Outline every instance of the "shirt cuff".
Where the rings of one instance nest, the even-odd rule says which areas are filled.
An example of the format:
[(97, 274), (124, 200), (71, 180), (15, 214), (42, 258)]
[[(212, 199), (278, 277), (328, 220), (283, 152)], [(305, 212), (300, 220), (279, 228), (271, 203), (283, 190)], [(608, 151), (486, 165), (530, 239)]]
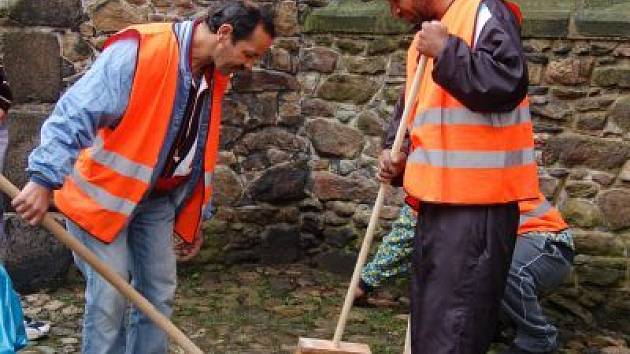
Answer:
[(30, 181), (47, 188), (51, 190), (57, 189), (57, 188), (61, 186), (56, 186), (47, 180), (39, 174), (31, 174), (29, 180), (30, 178)]

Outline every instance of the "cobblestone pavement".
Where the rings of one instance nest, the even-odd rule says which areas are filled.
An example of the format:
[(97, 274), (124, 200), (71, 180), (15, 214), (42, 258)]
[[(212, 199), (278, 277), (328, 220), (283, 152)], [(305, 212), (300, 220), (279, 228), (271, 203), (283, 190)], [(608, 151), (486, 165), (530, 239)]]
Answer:
[[(226, 267), (213, 265), (202, 267), (187, 267), (180, 270), (180, 284), (176, 301), (174, 322), (207, 353), (293, 353), (299, 336), (331, 338), (349, 278), (320, 271), (301, 265), (277, 267), (242, 266)], [(53, 322), (50, 337), (32, 344), (20, 353), (24, 354), (80, 352), (81, 317), (83, 312), (83, 283), (78, 275), (71, 275), (66, 287), (51, 292), (26, 295), (23, 299), (26, 314), (37, 319)], [(353, 309), (344, 340), (370, 344), (373, 353), (401, 353), (406, 326), (408, 298), (404, 297), (403, 286), (380, 293), (370, 301), (371, 307)], [(624, 334), (600, 331), (583, 332), (563, 328), (563, 353), (575, 353), (630, 354)], [(179, 348), (172, 346), (171, 353), (184, 353)], [(495, 344), (493, 352), (503, 348), (503, 344)]]

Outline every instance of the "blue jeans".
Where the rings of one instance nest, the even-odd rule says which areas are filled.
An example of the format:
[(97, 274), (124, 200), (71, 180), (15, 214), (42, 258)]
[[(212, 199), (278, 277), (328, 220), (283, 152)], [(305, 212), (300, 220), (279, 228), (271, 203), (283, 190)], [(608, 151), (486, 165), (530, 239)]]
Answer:
[(508, 277), (502, 304), (503, 311), (516, 325), (517, 333), (514, 343), (517, 347), (532, 352), (549, 352), (557, 349), (557, 328), (550, 323), (543, 314), (539, 301), (539, 296), (549, 292), (561, 285), (571, 270), (572, 258), (570, 249), (553, 242), (546, 237), (533, 234), (528, 234), (518, 237)]
[[(169, 196), (148, 199), (140, 203), (131, 217), (128, 225), (110, 245), (101, 242), (71, 222), (67, 223), (68, 230), (80, 240), (102, 260), (126, 279), (161, 312), (167, 316), (171, 316), (176, 286), (176, 259), (172, 246), (172, 237), (175, 207)], [(127, 317), (128, 301), (113, 287), (75, 254), (75, 262), (86, 278), (85, 306), (82, 351), (86, 354), (146, 354), (163, 354), (168, 352), (168, 339), (166, 333), (153, 324), (151, 320), (133, 306)]]

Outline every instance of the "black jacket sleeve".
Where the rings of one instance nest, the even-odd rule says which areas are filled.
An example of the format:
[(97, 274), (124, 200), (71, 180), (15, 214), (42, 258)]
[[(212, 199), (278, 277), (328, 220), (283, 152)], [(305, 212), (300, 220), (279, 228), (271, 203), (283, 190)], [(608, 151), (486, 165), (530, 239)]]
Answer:
[[(395, 106), (387, 128), (384, 134), (382, 144), (382, 149), (391, 149), (393, 145), (402, 116), (404, 112), (405, 102), (405, 94), (403, 89), (401, 95)], [(400, 150), (409, 155), (410, 147), (410, 140), (408, 130), (405, 129), (406, 133)], [(403, 173), (391, 181), (391, 185), (400, 187), (403, 183)]]
[(6, 111), (10, 108), (13, 98), (13, 97), (4, 72), (4, 68), (0, 65), (0, 109)]
[(527, 93), (528, 79), (526, 62), (523, 53), (520, 37), (520, 29), (514, 16), (506, 6), (499, 0), (483, 0), (492, 15), (483, 28), (473, 50), (461, 38), (451, 35), (448, 40), (445, 48), (435, 60), (432, 75), (434, 81), (472, 111), (495, 112), (502, 112), (514, 109), (523, 99)]
[[(402, 90), (401, 95), (394, 107), (388, 126), (384, 134), (382, 143), (383, 149), (390, 149), (393, 145), (398, 128), (404, 111), (405, 101), (405, 97), (404, 90)], [(408, 134), (407, 134), (403, 143), (401, 150), (407, 153), (409, 148), (409, 143)]]

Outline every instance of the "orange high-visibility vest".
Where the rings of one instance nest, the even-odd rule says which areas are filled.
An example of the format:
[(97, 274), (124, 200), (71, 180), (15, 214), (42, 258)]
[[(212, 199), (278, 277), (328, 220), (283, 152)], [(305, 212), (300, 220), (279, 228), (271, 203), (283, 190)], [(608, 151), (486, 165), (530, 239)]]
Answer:
[[(433, 60), (429, 59), (423, 76), (418, 96), (406, 98), (415, 100), (414, 109), (407, 123), (413, 148), (407, 160), (404, 178), (404, 187), (409, 195), (422, 201), (438, 203), (487, 205), (538, 198), (538, 181), (534, 150), (533, 130), (527, 98), (523, 100), (517, 108), (509, 112), (499, 113), (472, 112), (432, 80)], [(450, 33), (463, 39), (470, 47), (473, 40), (476, 16), (481, 0), (455, 0), (441, 21), (448, 29)], [(419, 53), (416, 49), (417, 36), (408, 50), (407, 67), (407, 92), (409, 92), (417, 65)]]
[[(179, 66), (179, 45), (170, 23), (134, 25), (111, 37), (106, 45), (122, 38), (134, 37), (138, 39), (139, 45), (135, 75), (127, 108), (117, 128), (100, 128), (92, 146), (81, 151), (71, 174), (65, 179), (63, 187), (55, 193), (55, 202), (58, 208), (74, 222), (98, 239), (107, 243), (112, 242), (127, 224), (131, 214), (151, 187), (157, 173), (156, 166), (169, 129), (176, 94)], [(197, 180), (193, 193), (189, 195), (180, 209), (175, 224), (175, 231), (184, 241), (193, 242), (201, 218), (202, 208), (209, 203), (212, 193), (211, 180), (217, 157), (221, 116), (221, 106), (228, 79), (215, 70), (212, 78), (206, 78), (213, 86), (211, 104), (209, 131), (205, 142), (204, 175)]]
[(568, 226), (557, 209), (551, 205), (543, 195), (539, 194), (538, 198), (534, 200), (528, 200), (519, 202), (520, 215), (518, 233), (519, 235), (531, 232), (558, 232), (567, 229)]
[[(519, 224), (517, 234), (520, 235), (531, 232), (559, 232), (568, 228), (568, 226), (562, 217), (559, 211), (549, 203), (542, 193), (539, 194), (537, 199), (520, 201), (518, 204), (520, 213)], [(416, 198), (406, 198), (406, 202), (416, 214), (421, 210), (421, 204)]]

